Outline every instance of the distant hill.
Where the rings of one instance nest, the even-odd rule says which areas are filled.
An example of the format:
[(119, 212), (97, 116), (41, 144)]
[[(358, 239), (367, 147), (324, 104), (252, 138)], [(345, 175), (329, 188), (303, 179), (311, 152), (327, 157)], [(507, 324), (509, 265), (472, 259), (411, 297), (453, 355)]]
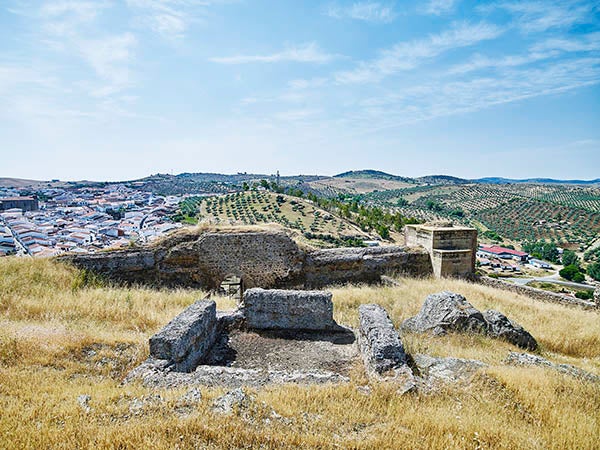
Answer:
[(600, 184), (600, 178), (592, 180), (565, 180), (546, 178), (511, 179), (499, 177), (486, 177), (477, 179), (471, 181), (476, 183), (497, 184), (518, 184), (522, 183), (541, 184), (562, 184), (585, 185), (593, 185)]
[(367, 170), (350, 171), (334, 175), (334, 178), (368, 179), (389, 180), (391, 181), (414, 182), (411, 178), (399, 176), (376, 170), (366, 169)]
[(424, 184), (447, 185), (467, 184), (472, 182), (472, 181), (456, 177), (445, 175), (432, 175), (420, 177), (415, 179), (416, 182)]

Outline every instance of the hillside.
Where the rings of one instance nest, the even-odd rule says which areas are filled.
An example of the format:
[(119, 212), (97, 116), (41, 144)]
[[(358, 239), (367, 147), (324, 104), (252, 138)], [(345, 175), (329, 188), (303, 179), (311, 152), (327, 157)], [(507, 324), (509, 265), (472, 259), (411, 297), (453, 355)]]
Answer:
[(540, 185), (532, 184), (522, 185), (470, 184), (439, 186), (417, 186), (410, 188), (371, 193), (365, 196), (365, 200), (374, 204), (399, 210), (401, 213), (430, 220), (434, 218), (449, 218), (479, 227), (481, 231), (492, 230), (508, 241), (518, 245), (523, 241), (547, 240), (562, 244), (570, 244), (574, 249), (583, 251), (590, 247), (600, 232), (600, 189), (592, 187), (555, 185)]
[[(0, 438), (3, 448), (208, 448), (322, 448), (390, 449), (495, 448), (593, 449), (600, 440), (600, 426), (596, 412), (600, 407), (600, 390), (596, 384), (580, 380), (550, 369), (506, 366), (504, 359), (516, 347), (487, 337), (452, 334), (443, 337), (403, 335), (404, 344), (409, 351), (482, 360), (488, 365), (466, 385), (451, 384), (430, 393), (399, 395), (395, 385), (367, 380), (361, 365), (353, 369), (349, 384), (317, 386), (276, 385), (244, 391), (251, 397), (245, 405), (226, 416), (213, 411), (212, 402), (225, 391), (221, 388), (201, 387), (196, 392), (183, 389), (149, 389), (136, 384), (120, 384), (126, 374), (148, 355), (148, 338), (186, 306), (204, 295), (198, 291), (157, 291), (149, 289), (109, 287), (73, 269), (45, 260), (7, 258), (0, 260), (0, 304), (3, 320), (0, 330)], [(426, 295), (448, 289), (465, 295), (478, 309), (495, 308), (515, 319), (534, 335), (542, 347), (538, 354), (554, 362), (571, 364), (600, 375), (600, 329), (597, 312), (544, 303), (457, 280), (400, 279), (397, 287), (346, 286), (332, 289), (336, 321), (356, 327), (358, 304), (377, 302), (387, 309), (396, 325), (419, 309)], [(219, 308), (233, 308), (232, 300), (217, 298)]]
[(363, 240), (374, 239), (371, 235), (364, 232), (354, 224), (332, 213), (326, 211), (303, 199), (286, 195), (263, 191), (249, 191), (217, 197), (210, 197), (204, 198), (198, 197), (190, 198), (180, 205), (181, 213), (188, 217), (197, 220), (201, 223), (235, 225), (250, 225), (275, 223), (297, 232), (299, 238), (318, 246), (336, 246), (348, 244), (357, 245)]

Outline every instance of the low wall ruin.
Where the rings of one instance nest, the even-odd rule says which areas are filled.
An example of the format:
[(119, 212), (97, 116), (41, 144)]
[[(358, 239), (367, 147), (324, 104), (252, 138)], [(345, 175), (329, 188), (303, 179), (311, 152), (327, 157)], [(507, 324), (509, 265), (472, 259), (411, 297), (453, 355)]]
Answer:
[(414, 276), (426, 276), (433, 273), (429, 255), (422, 247), (391, 246), (367, 248), (346, 248), (304, 251), (283, 231), (261, 231), (237, 232), (207, 232), (200, 234), (175, 234), (152, 247), (79, 255), (68, 255), (57, 258), (81, 268), (92, 271), (114, 281), (174, 287), (191, 287), (215, 291), (227, 277), (233, 276), (241, 278), (244, 288), (298, 288), (309, 289), (350, 282), (379, 282), (382, 275), (390, 273), (402, 273)]

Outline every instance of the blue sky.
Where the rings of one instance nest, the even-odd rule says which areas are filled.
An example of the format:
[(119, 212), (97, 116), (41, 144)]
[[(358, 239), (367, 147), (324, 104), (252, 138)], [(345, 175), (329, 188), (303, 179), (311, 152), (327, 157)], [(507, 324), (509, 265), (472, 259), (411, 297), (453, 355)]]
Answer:
[(0, 176), (42, 179), (131, 179), (155, 173), (206, 172), (248, 172), (294, 174), (333, 174), (352, 169), (371, 168), (408, 176), (443, 174), (474, 178), (482, 176), (580, 178), (600, 178), (600, 3), (596, 1), (518, 1), (480, 2), (453, 0), (403, 1), (114, 0), (2, 0), (0, 8)]

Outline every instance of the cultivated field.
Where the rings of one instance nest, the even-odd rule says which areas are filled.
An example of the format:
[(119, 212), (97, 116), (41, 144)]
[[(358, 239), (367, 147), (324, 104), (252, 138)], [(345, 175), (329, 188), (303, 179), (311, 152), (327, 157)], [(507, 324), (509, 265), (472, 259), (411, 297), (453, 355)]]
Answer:
[(318, 246), (329, 246), (342, 245), (344, 240), (356, 238), (361, 239), (371, 239), (370, 235), (364, 232), (350, 222), (317, 207), (310, 202), (295, 197), (263, 191), (248, 191), (216, 197), (203, 198), (199, 197), (186, 199), (180, 206), (182, 213), (190, 217), (197, 218), (200, 223), (238, 225), (250, 225), (270, 223), (276, 223), (298, 232), (301, 239), (305, 239)]
[(507, 241), (517, 243), (527, 240), (531, 241), (544, 240), (569, 245), (574, 249), (584, 251), (591, 246), (600, 233), (600, 188), (558, 185), (533, 185), (527, 184), (509, 185), (464, 184), (445, 186), (415, 186), (409, 188), (370, 193), (365, 197), (367, 201), (397, 209), (404, 215), (410, 215), (427, 220), (442, 218), (452, 218), (456, 221), (473, 225), (482, 231), (491, 230), (496, 232)]
[[(204, 294), (198, 291), (163, 291), (105, 286), (73, 269), (45, 260), (2, 258), (0, 266), (0, 448), (147, 448), (312, 448), (429, 449), (433, 448), (594, 449), (600, 441), (600, 387), (547, 369), (508, 367), (502, 361), (515, 346), (480, 336), (450, 335), (440, 338), (409, 335), (403, 337), (409, 352), (480, 359), (489, 365), (467, 386), (448, 386), (429, 394), (398, 395), (392, 384), (368, 382), (361, 367), (354, 368), (350, 384), (318, 387), (272, 386), (259, 390), (247, 390), (253, 401), (229, 417), (211, 411), (212, 400), (224, 392), (221, 388), (201, 388), (202, 399), (191, 407), (182, 405), (183, 389), (153, 391), (137, 385), (121, 385), (124, 375), (148, 355), (147, 339), (187, 305)], [(356, 325), (358, 304), (376, 302), (386, 307), (396, 324), (417, 311), (427, 294), (446, 289), (462, 293), (479, 309), (495, 307), (520, 323), (534, 335), (541, 346), (541, 355), (555, 362), (569, 363), (600, 375), (600, 324), (598, 313), (533, 301), (520, 296), (456, 280), (400, 279), (400, 287), (347, 286), (333, 289), (336, 319), (343, 324)], [(88, 412), (77, 403), (79, 395), (90, 395)], [(217, 298), (220, 308), (232, 308), (232, 301)]]

